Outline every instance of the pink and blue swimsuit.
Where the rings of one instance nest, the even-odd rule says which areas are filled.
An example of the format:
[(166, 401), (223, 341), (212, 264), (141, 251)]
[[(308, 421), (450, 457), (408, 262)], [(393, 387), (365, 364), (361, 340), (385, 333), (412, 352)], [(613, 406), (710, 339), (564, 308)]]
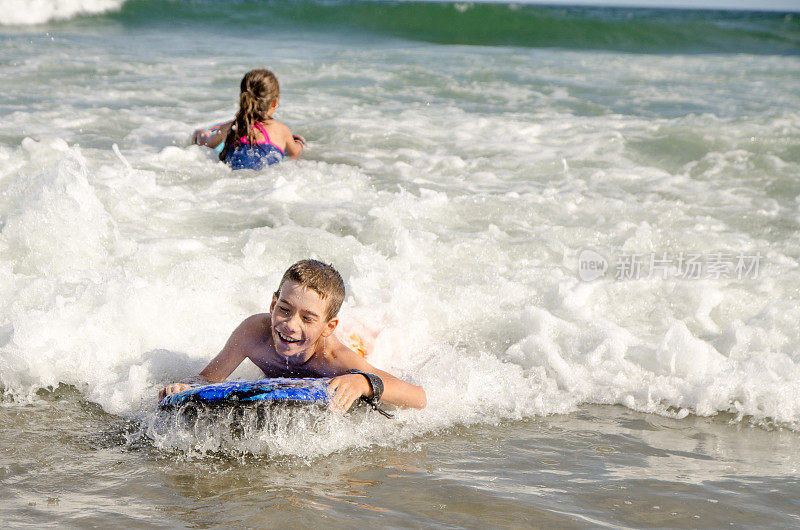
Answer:
[(264, 141), (253, 144), (249, 143), (246, 136), (242, 136), (228, 152), (225, 159), (225, 163), (231, 166), (233, 170), (242, 169), (251, 169), (260, 170), (267, 166), (281, 162), (285, 155), (284, 151), (272, 142), (265, 128), (259, 122), (253, 126), (264, 136)]

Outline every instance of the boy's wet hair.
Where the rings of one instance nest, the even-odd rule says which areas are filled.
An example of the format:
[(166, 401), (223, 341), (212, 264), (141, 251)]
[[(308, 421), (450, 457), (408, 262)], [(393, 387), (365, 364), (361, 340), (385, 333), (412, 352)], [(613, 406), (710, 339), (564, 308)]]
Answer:
[(304, 287), (312, 290), (319, 294), (322, 299), (328, 301), (328, 308), (326, 317), (328, 321), (336, 317), (345, 297), (345, 287), (342, 277), (333, 266), (311, 259), (306, 259), (297, 262), (287, 269), (280, 282), (277, 292), (279, 294), (285, 282), (290, 281), (297, 283)]

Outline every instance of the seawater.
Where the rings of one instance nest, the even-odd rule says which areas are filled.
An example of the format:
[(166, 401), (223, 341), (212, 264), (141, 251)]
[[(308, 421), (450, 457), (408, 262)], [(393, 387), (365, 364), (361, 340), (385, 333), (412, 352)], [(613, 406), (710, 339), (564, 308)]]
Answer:
[[(0, 498), (0, 519), (8, 525), (58, 523), (74, 526), (129, 524), (142, 526), (351, 524), (353, 518), (393, 526), (727, 526), (796, 524), (800, 393), (798, 227), (800, 220), (800, 34), (797, 14), (570, 8), (446, 3), (81, 1), (0, 4), (0, 112), (5, 126), (0, 131)], [(425, 387), (430, 403), (425, 411), (400, 411), (392, 422), (370, 415), (276, 418), (272, 428), (235, 434), (224, 420), (187, 427), (155, 410), (159, 386), (199, 371), (245, 316), (265, 309), (285, 267), (308, 256), (331, 262), (342, 272), (349, 292), (341, 317), (345, 325), (378, 333), (371, 363)], [(283, 85), (278, 118), (310, 141), (303, 159), (261, 172), (230, 172), (209, 150), (187, 144), (192, 129), (231, 118), (242, 73), (258, 65), (273, 68)], [(253, 366), (242, 366), (236, 377), (258, 377)]]

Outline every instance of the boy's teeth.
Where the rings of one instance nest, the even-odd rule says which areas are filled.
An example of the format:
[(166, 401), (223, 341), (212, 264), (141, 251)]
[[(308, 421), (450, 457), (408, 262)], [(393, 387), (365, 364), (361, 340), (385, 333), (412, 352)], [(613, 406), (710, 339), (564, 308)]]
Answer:
[(281, 333), (279, 331), (278, 334), (283, 341), (293, 343), (299, 342), (299, 339), (292, 339), (288, 338)]

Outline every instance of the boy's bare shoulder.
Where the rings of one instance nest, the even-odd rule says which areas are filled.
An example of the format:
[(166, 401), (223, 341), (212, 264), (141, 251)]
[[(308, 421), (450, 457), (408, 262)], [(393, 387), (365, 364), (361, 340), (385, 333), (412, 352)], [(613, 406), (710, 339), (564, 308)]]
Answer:
[(260, 314), (255, 314), (245, 318), (242, 324), (252, 325), (255, 324), (261, 324), (268, 323), (271, 317), (270, 313), (258, 313)]
[(338, 342), (335, 346), (331, 347), (324, 357), (326, 365), (338, 373), (343, 373), (349, 369), (357, 368), (360, 369), (363, 362), (363, 358), (346, 346)]
[(268, 334), (271, 322), (271, 315), (268, 313), (262, 313), (249, 316), (238, 326), (235, 332), (237, 335), (251, 337), (257, 337), (263, 335)]

